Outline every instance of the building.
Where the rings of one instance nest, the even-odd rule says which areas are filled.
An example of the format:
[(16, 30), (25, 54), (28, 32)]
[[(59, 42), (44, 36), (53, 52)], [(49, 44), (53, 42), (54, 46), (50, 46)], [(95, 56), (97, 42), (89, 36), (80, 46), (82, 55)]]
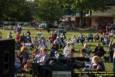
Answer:
[[(101, 25), (114, 24), (115, 24), (115, 6), (111, 6), (111, 8), (106, 11), (103, 12), (99, 11), (94, 12), (93, 10), (92, 16), (86, 15), (85, 18), (85, 26), (96, 26), (100, 24)], [(76, 16), (65, 16), (63, 17), (63, 21), (66, 21), (71, 20), (71, 21), (74, 25), (75, 26), (79, 26), (80, 18), (80, 16), (78, 15)]]

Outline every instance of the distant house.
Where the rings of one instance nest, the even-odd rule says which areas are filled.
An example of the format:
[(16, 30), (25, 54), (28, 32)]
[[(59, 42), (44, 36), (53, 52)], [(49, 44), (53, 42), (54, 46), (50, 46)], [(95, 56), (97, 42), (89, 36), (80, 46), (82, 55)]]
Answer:
[[(93, 18), (92, 22), (94, 23), (91, 25), (94, 25), (97, 23), (101, 23), (99, 24), (104, 23), (106, 24), (107, 23), (115, 24), (115, 6), (111, 6), (111, 8), (106, 11), (102, 12), (101, 11), (97, 11), (92, 13), (92, 16), (96, 18)], [(115, 0), (114, 1), (115, 3)]]
[[(111, 24), (115, 24), (115, 6), (111, 6), (111, 9), (107, 9), (109, 10), (103, 12), (99, 11), (93, 12), (91, 17), (87, 15), (86, 17), (85, 15), (85, 25), (88, 26), (96, 26), (100, 24), (102, 25)], [(77, 16), (64, 16), (62, 20), (63, 21), (68, 21), (69, 18), (72, 22), (72, 24), (73, 22), (75, 26), (79, 26), (80, 19), (79, 15)]]

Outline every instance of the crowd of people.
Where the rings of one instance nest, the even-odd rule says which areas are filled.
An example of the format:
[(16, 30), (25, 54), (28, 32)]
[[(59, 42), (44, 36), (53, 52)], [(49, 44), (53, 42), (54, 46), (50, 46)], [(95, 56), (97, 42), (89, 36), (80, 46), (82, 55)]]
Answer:
[[(76, 53), (80, 56), (78, 57), (89, 58), (90, 60), (90, 70), (97, 71), (106, 71), (105, 69), (105, 65), (104, 63), (106, 58), (105, 57), (106, 54), (110, 56), (107, 57), (110, 63), (113, 63), (113, 71), (115, 74), (115, 43), (113, 39), (114, 35), (113, 34), (111, 35), (107, 32), (102, 34), (97, 32), (96, 34), (90, 33), (89, 33), (86, 35), (82, 34), (84, 33), (79, 33), (79, 35), (77, 35), (77, 34), (67, 38), (66, 33), (60, 32), (56, 30), (52, 31), (51, 30), (48, 37), (50, 38), (45, 38), (44, 33), (45, 32), (40, 31), (39, 30), (33, 38), (32, 35), (31, 31), (27, 30), (29, 31), (23, 33), (22, 30), (21, 26), (17, 26), (16, 31), (15, 29), (16, 34), (15, 38), (13, 36), (13, 32), (9, 32), (8, 35), (7, 39), (8, 38), (12, 39), (13, 37), (15, 40), (16, 42), (15, 46), (16, 50), (15, 56), (15, 60), (16, 74), (18, 70), (23, 70), (27, 71), (27, 70), (32, 68), (32, 63), (36, 63), (40, 65), (45, 65), (50, 58), (53, 58), (58, 59), (60, 56), (61, 54), (61, 57), (68, 59), (75, 57), (74, 53), (75, 54)], [(80, 52), (77, 52), (76, 49), (77, 48), (76, 44), (80, 44), (80, 42), (83, 47), (80, 49)], [(90, 43), (97, 43), (94, 49), (91, 49)], [(106, 50), (105, 51), (104, 46), (106, 46), (108, 50)]]

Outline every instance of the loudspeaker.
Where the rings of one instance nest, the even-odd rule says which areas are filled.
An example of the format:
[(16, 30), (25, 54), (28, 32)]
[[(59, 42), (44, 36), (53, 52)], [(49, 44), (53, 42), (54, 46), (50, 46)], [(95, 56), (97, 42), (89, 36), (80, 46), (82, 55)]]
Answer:
[(0, 77), (14, 77), (14, 73), (15, 69), (14, 68), (15, 54), (15, 41), (13, 39), (10, 39), (6, 40), (0, 40)]

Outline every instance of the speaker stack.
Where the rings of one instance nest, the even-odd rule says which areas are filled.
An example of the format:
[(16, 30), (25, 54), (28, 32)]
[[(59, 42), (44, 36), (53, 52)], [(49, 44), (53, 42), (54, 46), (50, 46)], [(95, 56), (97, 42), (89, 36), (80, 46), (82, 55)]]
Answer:
[(14, 77), (14, 69), (15, 71), (14, 67), (15, 53), (15, 41), (12, 39), (8, 39), (10, 40), (0, 40), (0, 77)]

